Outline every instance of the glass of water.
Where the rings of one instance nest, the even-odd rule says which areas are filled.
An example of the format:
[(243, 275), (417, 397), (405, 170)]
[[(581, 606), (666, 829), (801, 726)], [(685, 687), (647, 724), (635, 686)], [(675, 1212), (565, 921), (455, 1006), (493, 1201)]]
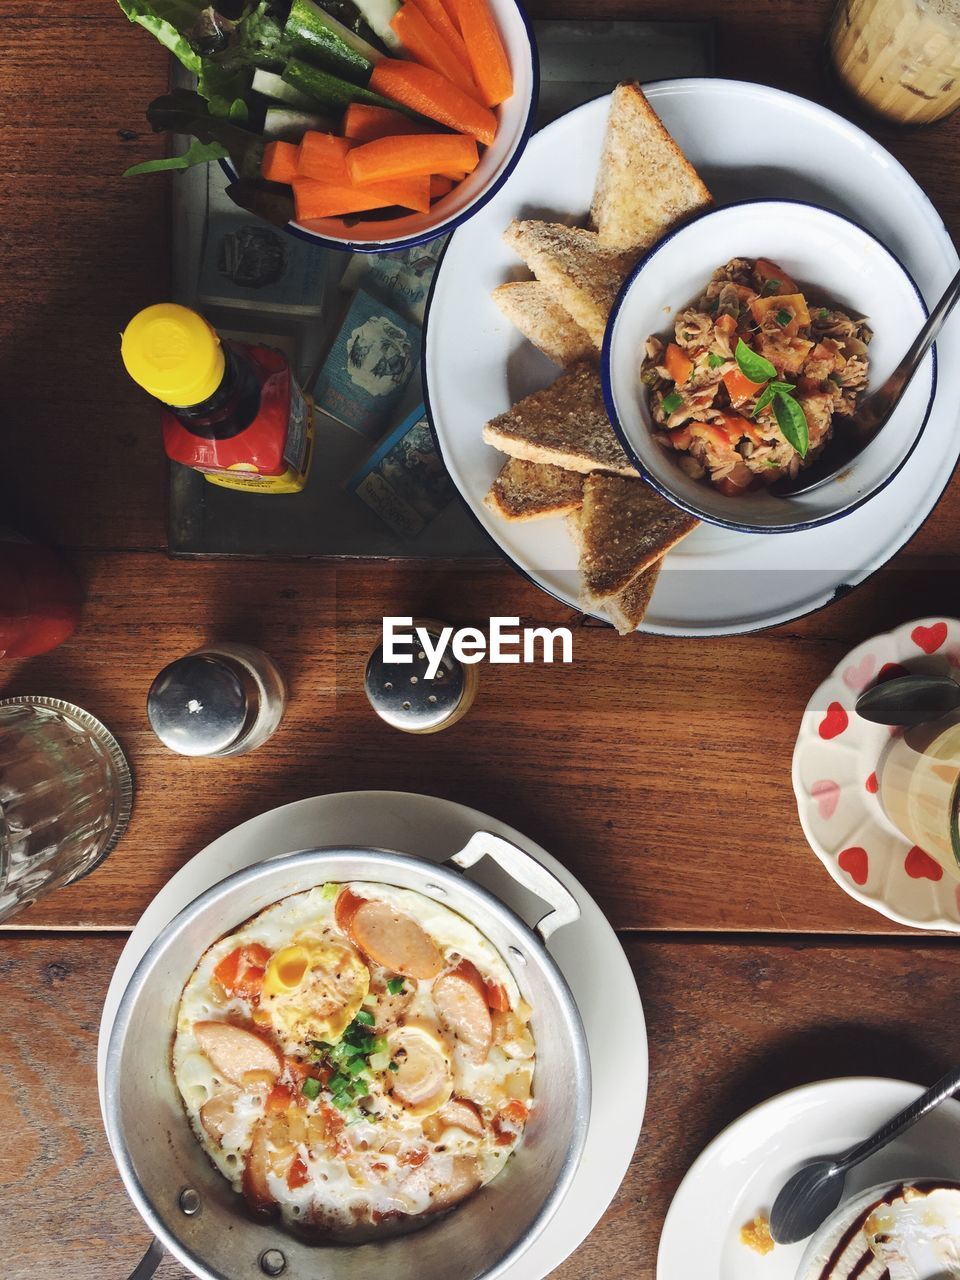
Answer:
[(109, 854), (126, 829), (131, 810), (132, 784), (129, 766), (114, 736), (92, 715), (58, 698), (18, 697), (0, 700), (0, 922), (29, 905), (39, 897), (88, 873)]

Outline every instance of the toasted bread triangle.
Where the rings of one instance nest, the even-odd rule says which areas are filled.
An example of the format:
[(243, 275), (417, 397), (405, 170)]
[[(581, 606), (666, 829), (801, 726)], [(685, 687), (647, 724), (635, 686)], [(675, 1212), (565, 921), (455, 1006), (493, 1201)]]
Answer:
[(681, 221), (711, 204), (711, 194), (664, 126), (636, 83), (623, 83), (614, 89), (591, 211), (592, 224), (596, 227), (600, 244), (609, 250), (642, 253)]
[(493, 299), (504, 315), (519, 329), (521, 333), (551, 360), (565, 368), (583, 359), (598, 359), (599, 352), (589, 335), (572, 317), (556, 296), (550, 287), (537, 280), (507, 282), (493, 291)]
[(635, 631), (645, 616), (662, 566), (662, 557), (639, 574), (619, 594), (608, 599), (604, 605), (604, 610), (619, 634), (625, 635)]
[(516, 521), (569, 513), (582, 504), (583, 475), (548, 464), (541, 464), (509, 457), (484, 500), (486, 506), (505, 519)]

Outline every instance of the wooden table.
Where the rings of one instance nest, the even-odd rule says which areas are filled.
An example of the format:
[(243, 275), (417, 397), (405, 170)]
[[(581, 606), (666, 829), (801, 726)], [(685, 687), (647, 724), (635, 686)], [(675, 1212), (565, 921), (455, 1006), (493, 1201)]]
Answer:
[[(764, 634), (723, 641), (621, 640), (604, 628), (578, 629), (573, 667), (483, 667), (478, 704), (460, 725), (437, 737), (401, 737), (374, 718), (360, 689), (363, 664), (385, 613), (422, 613), (466, 625), (503, 613), (530, 622), (567, 622), (569, 613), (503, 565), (476, 568), (310, 562), (173, 562), (164, 554), (165, 472), (153, 411), (120, 370), (116, 336), (133, 311), (168, 292), (167, 179), (117, 177), (131, 159), (161, 153), (163, 142), (144, 134), (142, 107), (166, 79), (167, 55), (105, 0), (8, 0), (0, 30), (0, 63), (16, 114), (0, 132), (0, 221), (5, 291), (2, 312), (6, 433), (0, 511), (69, 548), (88, 588), (83, 625), (55, 654), (2, 668), (2, 694), (45, 693), (79, 702), (110, 724), (129, 753), (138, 785), (133, 820), (125, 840), (96, 875), (24, 912), (0, 937), (0, 967), (7, 1010), (0, 1039), (0, 1107), (9, 1140), (0, 1147), (0, 1273), (12, 1280), (126, 1276), (146, 1242), (146, 1231), (125, 1197), (101, 1132), (94, 1054), (101, 1003), (126, 932), (171, 873), (221, 831), (273, 806), (308, 795), (357, 787), (424, 790), (487, 810), (545, 844), (577, 874), (621, 932), (644, 1000), (651, 1041), (651, 1090), (646, 1123), (629, 1175), (600, 1227), (557, 1274), (567, 1280), (627, 1276), (652, 1280), (661, 1219), (681, 1175), (703, 1145), (747, 1106), (788, 1086), (834, 1074), (872, 1073), (927, 1081), (960, 1057), (954, 941), (904, 931), (842, 895), (808, 850), (797, 822), (788, 765), (804, 700), (848, 647), (874, 632), (952, 605), (960, 585), (960, 495), (952, 484), (922, 530), (887, 568), (833, 608)], [(192, 762), (166, 752), (147, 729), (145, 691), (163, 663), (218, 636), (260, 642), (289, 673), (293, 696), (283, 730), (254, 756), (230, 762)], [(821, 47), (831, 0), (660, 2), (607, 0), (601, 16), (717, 18), (719, 73), (776, 84), (851, 112), (826, 75)], [(901, 133), (868, 123), (928, 191), (953, 232), (960, 231), (959, 117), (931, 131)], [(601, 17), (590, 0), (537, 0), (534, 16)], [(758, 801), (747, 801), (744, 780), (755, 780)], [(187, 1275), (168, 1259), (161, 1276)]]

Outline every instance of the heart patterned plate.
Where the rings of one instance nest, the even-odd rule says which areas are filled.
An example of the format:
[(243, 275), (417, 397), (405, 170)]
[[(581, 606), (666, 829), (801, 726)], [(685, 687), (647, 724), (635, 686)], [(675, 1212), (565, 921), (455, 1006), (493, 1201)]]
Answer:
[(792, 775), (801, 824), (808, 842), (837, 883), (851, 896), (897, 922), (918, 928), (960, 933), (960, 883), (920, 848), (912, 845), (886, 817), (878, 797), (877, 768), (884, 749), (897, 730), (865, 721), (854, 712), (859, 693), (876, 682), (906, 673), (955, 674), (960, 680), (960, 620), (928, 617), (868, 640), (849, 653), (812, 696), (805, 710), (793, 758)]

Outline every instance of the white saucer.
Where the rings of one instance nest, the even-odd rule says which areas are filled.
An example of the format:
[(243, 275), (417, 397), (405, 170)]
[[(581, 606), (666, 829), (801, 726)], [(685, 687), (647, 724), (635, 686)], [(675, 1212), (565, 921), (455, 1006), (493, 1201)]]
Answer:
[(876, 793), (878, 764), (892, 730), (857, 717), (855, 706), (858, 696), (889, 665), (917, 674), (955, 674), (960, 662), (960, 620), (937, 617), (916, 620), (866, 641), (847, 654), (814, 693), (805, 711), (793, 757), (792, 775), (801, 824), (809, 844), (835, 880), (850, 896), (897, 922), (918, 928), (960, 932), (960, 882), (902, 835), (886, 816)]
[[(739, 1117), (706, 1148), (691, 1167), (675, 1195), (662, 1230), (657, 1265), (657, 1280), (794, 1280), (806, 1243), (778, 1247), (763, 1257), (739, 1242), (740, 1228), (760, 1213), (767, 1214), (780, 1187), (809, 1158), (842, 1150), (865, 1138), (922, 1093), (922, 1087), (902, 1081), (866, 1077), (829, 1080), (795, 1089), (768, 1100)], [(848, 1198), (879, 1182), (924, 1177), (960, 1177), (960, 1103), (950, 1100), (848, 1176), (845, 1187)]]
[[(121, 953), (105, 1000), (98, 1046), (98, 1083), (103, 1111), (105, 1052), (121, 995), (143, 953), (170, 919), (208, 887), (243, 867), (276, 855), (324, 845), (355, 844), (410, 853), (439, 862), (461, 849), (476, 830), (487, 830), (516, 843), (553, 872), (576, 897), (582, 918), (553, 935), (548, 948), (566, 977), (581, 1012), (591, 1054), (593, 1093), (590, 1127), (581, 1163), (566, 1199), (539, 1239), (505, 1276), (513, 1280), (541, 1280), (562, 1263), (592, 1231), (616, 1193), (630, 1163), (642, 1125), (648, 1082), (648, 1055), (645, 1022), (637, 986), (620, 943), (600, 909), (575, 878), (546, 851), (508, 825), (472, 809), (434, 797), (375, 791), (334, 794), (302, 800), (260, 815), (215, 840), (176, 873), (148, 906)], [(629, 1071), (631, 1088), (623, 1089), (624, 1071)], [(508, 905), (519, 907), (504, 893)]]

